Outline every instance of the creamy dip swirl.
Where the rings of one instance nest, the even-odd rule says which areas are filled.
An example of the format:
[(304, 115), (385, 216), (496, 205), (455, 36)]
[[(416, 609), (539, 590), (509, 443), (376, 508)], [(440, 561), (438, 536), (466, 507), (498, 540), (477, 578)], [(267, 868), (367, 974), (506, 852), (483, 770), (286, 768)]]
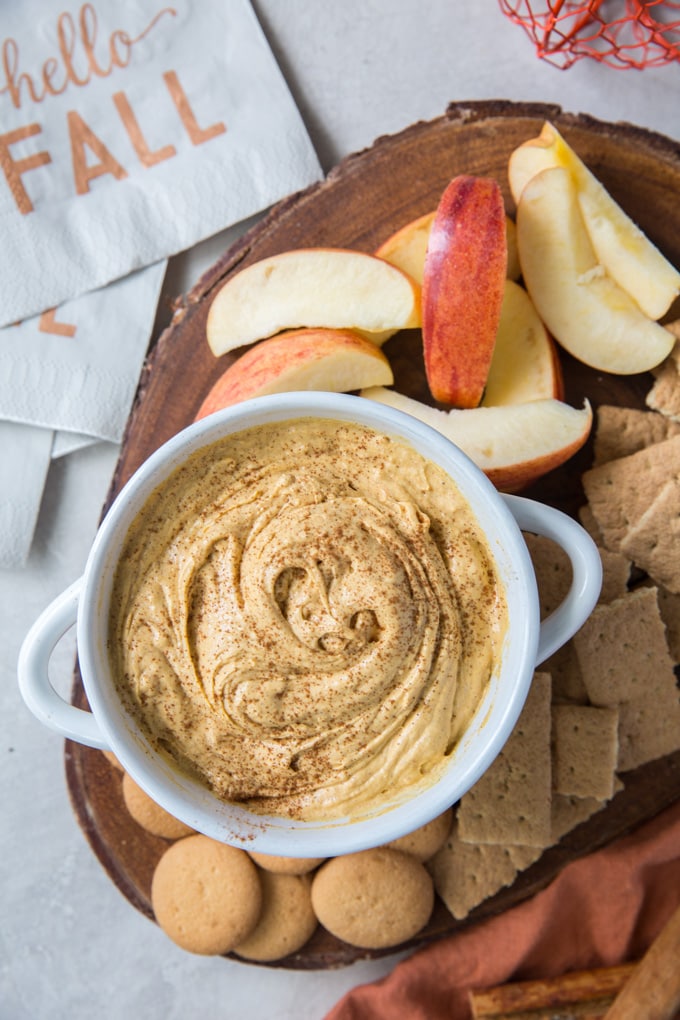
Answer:
[(505, 597), (487, 542), (465, 499), (447, 473), (403, 442), (358, 425), (304, 418), (249, 429), (197, 453), (156, 490), (130, 529), (114, 582), (109, 639), (110, 656), (121, 697), (156, 746), (210, 786), (223, 799), (243, 802), (256, 811), (309, 819), (329, 819), (372, 812), (442, 766), (471, 719), (498, 660), (507, 620)]

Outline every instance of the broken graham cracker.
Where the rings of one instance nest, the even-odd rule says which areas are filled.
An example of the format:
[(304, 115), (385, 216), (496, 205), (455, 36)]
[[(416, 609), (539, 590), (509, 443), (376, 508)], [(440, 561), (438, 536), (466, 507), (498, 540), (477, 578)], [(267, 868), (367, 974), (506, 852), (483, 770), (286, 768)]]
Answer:
[(497, 758), (471, 789), (461, 799), (458, 809), (458, 832), (461, 840), (478, 844), (493, 844), (544, 847), (550, 844), (551, 760), (550, 738), (551, 728), (551, 679), (548, 673), (536, 672), (528, 696), (515, 728)]
[(554, 794), (551, 811), (551, 844), (557, 844), (567, 833), (605, 807), (607, 802), (590, 797), (584, 798), (568, 795)]
[(552, 778), (553, 790), (558, 794), (606, 801), (613, 796), (618, 755), (618, 710), (614, 708), (601, 708), (585, 705), (554, 704), (552, 708)]
[(674, 594), (680, 594), (680, 478), (672, 478), (658, 491), (647, 509), (622, 539), (620, 546), (622, 553), (629, 557), (656, 582)]
[(640, 588), (608, 604), (596, 606), (588, 619), (572, 639), (579, 662), (582, 675), (592, 706), (613, 707), (645, 695), (655, 677), (670, 676), (674, 681), (673, 664), (667, 646), (665, 628), (659, 609), (656, 587)]
[(597, 410), (593, 452), (593, 463), (597, 466), (631, 454), (680, 433), (680, 422), (674, 422), (658, 411), (608, 405), (600, 405)]
[(639, 521), (660, 489), (671, 479), (680, 477), (680, 434), (632, 454), (593, 468), (585, 472), (582, 479), (585, 494), (601, 534), (603, 543), (609, 550), (621, 552), (621, 543), (629, 530)]

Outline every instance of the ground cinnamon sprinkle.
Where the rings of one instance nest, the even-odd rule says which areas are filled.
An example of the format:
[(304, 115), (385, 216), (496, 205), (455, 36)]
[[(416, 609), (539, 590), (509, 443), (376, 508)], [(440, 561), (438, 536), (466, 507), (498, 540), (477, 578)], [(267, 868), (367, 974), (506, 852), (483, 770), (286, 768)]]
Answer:
[(124, 699), (155, 741), (226, 799), (241, 800), (254, 809), (302, 818), (331, 818), (368, 811), (390, 791), (397, 793), (443, 763), (477, 706), (499, 653), (507, 617), (504, 593), (482, 530), (450, 477), (406, 444), (353, 423), (303, 419), (250, 429), (196, 454), (154, 493), (130, 531), (115, 581), (110, 633), (111, 656)]

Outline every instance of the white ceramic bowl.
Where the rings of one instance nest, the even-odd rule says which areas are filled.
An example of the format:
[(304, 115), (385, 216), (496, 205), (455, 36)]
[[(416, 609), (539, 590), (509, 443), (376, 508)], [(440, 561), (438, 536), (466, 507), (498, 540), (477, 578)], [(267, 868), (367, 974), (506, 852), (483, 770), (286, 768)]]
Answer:
[[(26, 637), (19, 657), (19, 684), (25, 702), (38, 719), (63, 736), (90, 746), (112, 750), (126, 771), (158, 804), (192, 827), (217, 840), (261, 852), (280, 855), (325, 857), (347, 853), (388, 842), (426, 823), (460, 799), (490, 765), (512, 732), (525, 700), (535, 668), (575, 633), (590, 613), (600, 592), (601, 559), (589, 535), (567, 515), (522, 497), (500, 495), (468, 457), (442, 435), (408, 415), (363, 398), (346, 395), (305, 392), (257, 398), (219, 412), (188, 427), (165, 444), (143, 464), (119, 494), (98, 531), (82, 577), (46, 608)], [(485, 532), (506, 590), (510, 617), (501, 662), (470, 725), (453, 752), (446, 771), (432, 785), (387, 805), (373, 817), (325, 822), (306, 822), (255, 814), (236, 804), (226, 803), (156, 754), (144, 734), (121, 706), (111, 675), (106, 646), (109, 605), (115, 568), (128, 528), (152, 491), (192, 453), (226, 435), (252, 426), (305, 416), (356, 422), (407, 440), (419, 453), (443, 466), (464, 493)], [(521, 530), (542, 534), (558, 542), (567, 551), (573, 567), (573, 583), (567, 598), (547, 620), (540, 622), (536, 578)], [(55, 692), (48, 679), (48, 664), (56, 642), (75, 623), (81, 676), (91, 713), (70, 705)]]

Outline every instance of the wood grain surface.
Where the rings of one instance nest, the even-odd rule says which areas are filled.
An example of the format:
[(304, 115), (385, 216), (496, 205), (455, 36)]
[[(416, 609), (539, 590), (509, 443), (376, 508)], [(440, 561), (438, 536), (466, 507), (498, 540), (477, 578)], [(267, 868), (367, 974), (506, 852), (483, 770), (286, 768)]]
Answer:
[[(442, 117), (413, 125), (344, 160), (322, 182), (284, 200), (216, 262), (188, 294), (178, 299), (171, 324), (151, 345), (104, 511), (139, 465), (165, 441), (191, 422), (206, 393), (236, 355), (212, 356), (204, 336), (209, 303), (222, 283), (241, 267), (286, 249), (323, 245), (373, 251), (390, 233), (414, 217), (434, 209), (446, 184), (457, 172), (493, 176), (502, 184), (508, 213), (515, 212), (507, 184), (507, 160), (515, 146), (538, 134), (545, 118), (553, 122), (613, 195), (676, 266), (680, 264), (680, 146), (665, 137), (625, 124), (607, 124), (582, 115), (564, 114), (557, 106), (500, 102), (453, 103)], [(438, 901), (428, 927), (402, 949), (422, 945), (504, 910), (544, 887), (568, 862), (614, 840), (680, 798), (680, 752), (625, 774), (626, 787), (602, 810), (547, 851), (509, 887), (477, 907), (464, 922), (456, 922)], [(65, 758), (67, 784), (76, 816), (93, 850), (115, 884), (134, 907), (152, 919), (149, 895), (152, 872), (167, 843), (139, 828), (123, 807), (120, 773), (101, 752), (66, 741)], [(617, 377), (595, 372), (563, 355), (567, 401), (579, 407), (586, 395), (595, 407), (604, 403), (643, 407), (651, 376)], [(584, 501), (579, 476), (591, 464), (591, 442), (571, 461), (524, 492), (574, 515)], [(406, 332), (393, 337), (384, 348), (393, 365), (396, 389), (430, 403), (422, 363), (419, 334)], [(319, 928), (304, 950), (275, 965), (302, 970), (335, 967), (378, 954), (354, 949)], [(75, 705), (87, 706), (77, 667), (71, 696)]]

